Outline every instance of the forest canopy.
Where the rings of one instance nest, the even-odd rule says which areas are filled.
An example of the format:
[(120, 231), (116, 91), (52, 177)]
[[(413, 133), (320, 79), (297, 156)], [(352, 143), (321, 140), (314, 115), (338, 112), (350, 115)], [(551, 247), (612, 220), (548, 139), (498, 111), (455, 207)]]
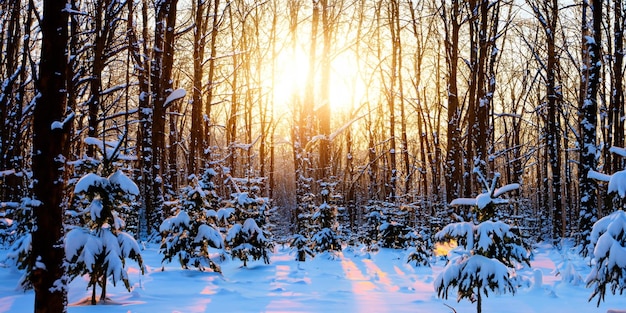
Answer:
[[(99, 1), (71, 0), (63, 10), (68, 15), (67, 72), (63, 77), (67, 109), (56, 125), (70, 132), (63, 179), (70, 186), (84, 175), (98, 169), (103, 176), (123, 168), (139, 186), (141, 214), (134, 234), (148, 238), (166, 217), (162, 211), (183, 187), (209, 169), (216, 172), (216, 192), (224, 199), (243, 190), (270, 199), (286, 232), (294, 232), (300, 208), (307, 203), (322, 203), (321, 191), (329, 189), (344, 221), (353, 229), (367, 221), (371, 204), (390, 205), (413, 217), (413, 223), (443, 226), (451, 216), (463, 217), (462, 209), (447, 205), (456, 198), (477, 196), (484, 192), (476, 173), (522, 187), (512, 195), (519, 200), (503, 209), (511, 218), (526, 222), (533, 235), (548, 238), (570, 237), (586, 241), (593, 222), (617, 208), (611, 194), (604, 197), (606, 186), (587, 177), (590, 170), (611, 174), (624, 168), (623, 158), (610, 152), (611, 146), (624, 147), (623, 46), (623, 1), (598, 2), (594, 1), (324, 0), (157, 0)], [(38, 0), (0, 2), (0, 118), (6, 123), (0, 135), (0, 199), (7, 208), (29, 195), (32, 180), (33, 114), (40, 90), (37, 61), (42, 53), (42, 6)], [(536, 216), (550, 217), (540, 223)]]

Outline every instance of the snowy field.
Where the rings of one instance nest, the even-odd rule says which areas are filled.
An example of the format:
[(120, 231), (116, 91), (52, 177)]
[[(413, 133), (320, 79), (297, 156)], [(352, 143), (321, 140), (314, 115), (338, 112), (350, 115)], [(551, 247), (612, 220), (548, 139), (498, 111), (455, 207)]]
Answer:
[[(117, 287), (109, 286), (108, 293), (111, 301), (93, 306), (83, 304), (92, 292), (86, 289), (87, 279), (76, 279), (70, 284), (68, 312), (121, 312), (126, 313), (193, 312), (454, 312), (448, 305), (458, 312), (475, 312), (475, 305), (465, 300), (457, 303), (455, 293), (446, 300), (437, 298), (432, 282), (446, 262), (439, 259), (432, 267), (414, 267), (405, 262), (407, 252), (402, 250), (383, 249), (373, 254), (357, 249), (346, 248), (338, 258), (332, 259), (322, 253), (312, 260), (298, 264), (287, 248), (278, 246), (269, 266), (260, 261), (251, 262), (248, 268), (241, 268), (241, 262), (228, 260), (222, 263), (223, 274), (193, 270), (183, 270), (175, 263), (162, 265), (157, 246), (150, 246), (142, 252), (148, 271), (143, 277), (131, 260), (129, 274), (134, 290), (129, 294), (120, 283)], [(571, 250), (563, 252), (544, 246), (535, 249), (531, 268), (522, 269), (517, 272), (526, 282), (515, 295), (491, 295), (483, 301), (483, 312), (606, 312), (610, 310), (626, 310), (626, 295), (607, 295), (605, 303), (596, 308), (596, 299), (587, 302), (591, 290), (586, 288), (583, 281), (589, 271), (585, 262)], [(2, 265), (0, 269), (0, 312), (32, 312), (33, 292), (17, 291), (16, 287), (20, 274)], [(5, 251), (0, 251), (0, 260), (4, 258)]]

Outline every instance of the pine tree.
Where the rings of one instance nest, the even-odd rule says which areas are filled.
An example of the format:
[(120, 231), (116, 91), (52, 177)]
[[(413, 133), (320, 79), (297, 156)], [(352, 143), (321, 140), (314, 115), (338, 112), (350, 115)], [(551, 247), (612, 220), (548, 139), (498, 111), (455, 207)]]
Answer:
[(315, 211), (315, 207), (313, 203), (314, 195), (310, 193), (308, 193), (302, 197), (298, 203), (298, 207), (296, 211), (296, 232), (292, 237), (290, 246), (296, 253), (296, 260), (299, 262), (306, 262), (306, 256), (314, 257), (315, 254), (311, 248), (312, 244), (310, 239), (314, 231), (312, 217)]
[(317, 229), (311, 240), (312, 250), (316, 252), (325, 252), (323, 251), (337, 252), (342, 250), (338, 229), (337, 214), (338, 214), (337, 207), (333, 204), (329, 204), (330, 190), (326, 187), (331, 187), (327, 185), (323, 185), (324, 188), (322, 189), (321, 194), (323, 202), (317, 209), (317, 210), (312, 217)]
[(523, 264), (530, 266), (530, 258), (529, 251), (516, 230), (505, 223), (500, 221), (494, 221), (496, 205), (508, 203), (509, 199), (501, 199), (499, 196), (506, 192), (519, 188), (518, 184), (507, 185), (499, 189), (495, 188), (499, 175), (495, 175), (490, 185), (481, 173), (476, 172), (487, 190), (475, 198), (456, 199), (451, 202), (455, 205), (472, 205), (476, 211), (477, 223), (471, 222), (461, 222), (449, 224), (435, 235), (435, 241), (444, 242), (454, 239), (459, 245), (449, 254), (458, 256), (451, 259), (435, 280), (434, 284), (439, 297), (447, 298), (450, 289), (456, 288), (458, 301), (465, 298), (476, 301), (477, 313), (482, 311), (482, 297), (488, 295), (489, 291), (501, 294), (508, 292), (515, 293), (517, 286), (509, 271), (514, 272), (517, 266)]
[(626, 213), (622, 210), (618, 210), (611, 214), (601, 219), (595, 223), (590, 235), (590, 247), (593, 247), (589, 253), (595, 262), (589, 275), (586, 280), (587, 286), (594, 289), (589, 299), (590, 302), (594, 297), (598, 296), (597, 306), (604, 300), (608, 286), (614, 296), (619, 290), (620, 296), (626, 289)]
[(91, 304), (96, 304), (96, 287), (100, 285), (101, 291), (100, 301), (106, 301), (106, 291), (107, 281), (110, 277), (113, 284), (122, 281), (129, 292), (131, 287), (126, 270), (126, 264), (125, 259), (129, 258), (137, 262), (143, 275), (145, 269), (138, 244), (132, 236), (122, 230), (125, 225), (123, 220), (118, 217), (116, 209), (131, 201), (133, 197), (139, 195), (139, 188), (119, 170), (106, 178), (93, 173), (86, 175), (77, 182), (74, 191), (75, 196), (84, 197), (90, 202), (88, 206), (74, 208), (73, 214), (83, 220), (81, 225), (68, 226), (69, 230), (65, 238), (65, 252), (68, 264), (68, 272), (70, 279), (85, 275), (89, 276), (88, 288), (92, 286)]
[(269, 264), (269, 257), (274, 246), (271, 240), (271, 233), (266, 229), (269, 204), (268, 199), (255, 197), (250, 195), (246, 192), (241, 192), (232, 194), (231, 200), (226, 203), (234, 210), (235, 222), (230, 228), (226, 236), (226, 243), (230, 250), (232, 258), (241, 259), (245, 268), (250, 259), (255, 260), (263, 259), (266, 264)]
[[(594, 289), (588, 301), (596, 297), (598, 307), (605, 297), (608, 286), (614, 296), (618, 290), (621, 295), (626, 289), (626, 213), (623, 211), (624, 199), (626, 199), (626, 170), (618, 171), (610, 175), (601, 174), (592, 170), (589, 174), (589, 178), (608, 182), (607, 192), (612, 198), (613, 206), (619, 209), (594, 223), (588, 237), (588, 245), (583, 240), (581, 253), (592, 258), (592, 269), (586, 280), (587, 286)], [(614, 146), (608, 150), (622, 157), (626, 157), (626, 149)]]
[(218, 201), (211, 179), (214, 175), (213, 169), (208, 169), (200, 181), (193, 175), (189, 176), (190, 181), (189, 185), (183, 188), (179, 207), (175, 215), (164, 220), (159, 229), (162, 237), (161, 250), (163, 261), (171, 262), (173, 257), (177, 257), (182, 269), (188, 269), (190, 264), (203, 272), (207, 267), (216, 272), (221, 272), (220, 268), (210, 257), (209, 248), (224, 249), (224, 243), (222, 235), (215, 224), (216, 220), (212, 217)]
[(32, 253), (32, 231), (34, 226), (33, 213), (33, 207), (38, 206), (38, 201), (28, 198), (23, 198), (18, 207), (12, 210), (13, 217), (14, 219), (11, 226), (13, 235), (10, 237), (14, 238), (8, 251), (4, 262), (16, 268), (23, 273), (18, 285), (24, 290), (29, 290), (33, 288), (32, 282), (30, 280), (32, 268), (29, 265), (31, 261)]

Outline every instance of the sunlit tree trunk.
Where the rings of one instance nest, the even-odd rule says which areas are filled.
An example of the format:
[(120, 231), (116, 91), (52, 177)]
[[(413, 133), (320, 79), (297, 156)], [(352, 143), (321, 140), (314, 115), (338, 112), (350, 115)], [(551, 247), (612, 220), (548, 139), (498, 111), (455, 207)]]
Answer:
[(220, 0), (214, 0), (213, 2), (212, 11), (210, 9), (206, 11), (212, 12), (211, 32), (210, 53), (208, 62), (207, 85), (207, 94), (206, 99), (204, 121), (205, 123), (203, 141), (203, 145), (205, 157), (205, 165), (208, 160), (212, 147), (211, 137), (212, 117), (212, 108), (214, 97), (214, 91), (217, 84), (215, 80), (217, 49), (217, 42), (219, 30), (221, 24), (220, 13)]
[(459, 102), (459, 93), (457, 85), (458, 75), (459, 45), (459, 38), (460, 24), (458, 20), (460, 13), (459, 0), (452, 0), (451, 7), (444, 7), (441, 16), (444, 21), (445, 33), (445, 44), (447, 71), (447, 108), (447, 118), (448, 124), (446, 137), (447, 139), (447, 150), (445, 167), (446, 201), (448, 202), (457, 198), (461, 195), (461, 191), (463, 178), (463, 168), (461, 148), (461, 112)]
[[(398, 55), (399, 43), (399, 34), (395, 26), (393, 11), (393, 4), (389, 4), (387, 15), (385, 22), (389, 27), (392, 51), (391, 52), (391, 62), (389, 72), (387, 90), (384, 91), (386, 96), (389, 121), (388, 154), (389, 160), (388, 172), (386, 184), (386, 196), (388, 201), (395, 201), (397, 196), (396, 183), (397, 185), (397, 159), (396, 154), (397, 150), (396, 143), (396, 114), (395, 110), (396, 106), (396, 87), (398, 80), (398, 64), (401, 56)], [(385, 80), (385, 75), (381, 75), (381, 79)], [(378, 45), (384, 45), (380, 41)], [(397, 2), (393, 0), (392, 3)]]
[(202, 0), (197, 0), (192, 3), (195, 10), (194, 21), (195, 19), (193, 53), (193, 80), (191, 122), (188, 163), (188, 170), (190, 174), (199, 174), (198, 167), (201, 154), (202, 144), (202, 139), (204, 131), (203, 114), (203, 103), (204, 59), (207, 30), (207, 23), (204, 21), (208, 18), (209, 14), (205, 14), (206, 1)]
[[(319, 0), (311, 0), (312, 5), (311, 28), (311, 34), (309, 47), (308, 64), (308, 71), (304, 95), (300, 117), (299, 128), (300, 126), (300, 143), (304, 150), (303, 152), (308, 155), (310, 152), (305, 149), (311, 139), (314, 132), (314, 123), (313, 119), (314, 110), (317, 106), (317, 101), (321, 101), (315, 97), (316, 84), (317, 52), (319, 20), (320, 18), (320, 5)], [(311, 160), (307, 156), (306, 159)], [(305, 155), (300, 156), (305, 158)], [(304, 175), (307, 176), (306, 172)]]
[[(232, 176), (237, 176), (237, 169), (236, 165), (238, 158), (238, 152), (235, 146), (235, 142), (238, 136), (237, 132), (239, 112), (239, 79), (240, 69), (243, 68), (238, 50), (245, 51), (246, 47), (241, 45), (241, 39), (237, 38), (235, 24), (235, 16), (233, 13), (233, 7), (231, 4), (228, 8), (230, 23), (232, 58), (233, 73), (232, 73), (230, 81), (231, 88), (230, 107), (226, 128), (226, 143), (228, 146), (228, 157), (227, 166)], [(245, 20), (241, 26), (240, 27), (245, 28)]]
[(63, 234), (63, 203), (65, 183), (63, 174), (69, 141), (69, 125), (72, 121), (72, 115), (68, 116), (66, 110), (66, 78), (68, 57), (67, 52), (69, 15), (66, 9), (66, 3), (61, 1), (43, 0), (43, 17), (41, 22), (42, 42), (38, 77), (36, 85), (39, 94), (34, 111), (33, 130), (33, 186), (34, 198), (40, 202), (34, 209), (35, 225), (32, 241), (32, 281), (35, 291), (34, 312), (65, 312), (67, 300), (67, 282), (65, 276)]
[(328, 137), (331, 132), (330, 81), (331, 67), (331, 47), (333, 39), (334, 26), (333, 24), (335, 5), (339, 5), (331, 0), (319, 0), (322, 20), (322, 25), (323, 47), (321, 57), (321, 64), (320, 95), (317, 112), (317, 119), (319, 123), (319, 134), (322, 135), (319, 146), (319, 154), (320, 160), (318, 165), (319, 169), (318, 179), (328, 178), (332, 171), (329, 167), (331, 166), (331, 151), (332, 147)]

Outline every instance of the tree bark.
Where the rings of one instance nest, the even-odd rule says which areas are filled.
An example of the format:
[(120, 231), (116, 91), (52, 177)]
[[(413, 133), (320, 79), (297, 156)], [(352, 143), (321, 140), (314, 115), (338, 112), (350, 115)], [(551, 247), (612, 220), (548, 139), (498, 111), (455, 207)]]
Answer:
[(458, 21), (458, 16), (460, 15), (459, 0), (453, 0), (449, 12), (445, 10), (442, 14), (445, 26), (445, 40), (446, 62), (448, 69), (447, 82), (448, 86), (447, 115), (448, 124), (447, 131), (447, 147), (446, 162), (444, 167), (445, 172), (446, 197), (445, 201), (449, 202), (459, 197), (461, 193), (463, 174), (463, 165), (461, 159), (462, 155), (461, 150), (461, 112), (459, 103), (457, 82), (458, 76), (459, 42), (459, 37), (460, 25)]
[(68, 13), (65, 9), (66, 3), (62, 1), (44, 0), (43, 16), (41, 24), (42, 38), (41, 57), (39, 65), (39, 76), (35, 83), (40, 95), (36, 101), (33, 124), (33, 162), (34, 198), (40, 202), (34, 208), (36, 228), (33, 233), (32, 250), (32, 266), (33, 270), (31, 279), (35, 290), (35, 300), (34, 311), (39, 313), (64, 312), (67, 299), (67, 282), (65, 277), (63, 235), (63, 203), (65, 182), (63, 176), (68, 145), (68, 133), (71, 117), (66, 116), (66, 78), (68, 57), (67, 53), (68, 31)]
[[(589, 1), (592, 17), (590, 21), (583, 21), (583, 38), (585, 62), (583, 66), (583, 84), (581, 92), (583, 96), (580, 100), (580, 152), (579, 175), (580, 205), (579, 224), (580, 236), (583, 246), (583, 255), (587, 251), (586, 246), (589, 242), (590, 230), (597, 219), (596, 182), (588, 176), (589, 171), (596, 169), (596, 154), (597, 150), (596, 129), (597, 123), (598, 93), (600, 82), (600, 72), (602, 65), (602, 58), (600, 45), (601, 41), (602, 21), (602, 2), (597, 0)], [(587, 1), (583, 3), (583, 16), (586, 20)]]

